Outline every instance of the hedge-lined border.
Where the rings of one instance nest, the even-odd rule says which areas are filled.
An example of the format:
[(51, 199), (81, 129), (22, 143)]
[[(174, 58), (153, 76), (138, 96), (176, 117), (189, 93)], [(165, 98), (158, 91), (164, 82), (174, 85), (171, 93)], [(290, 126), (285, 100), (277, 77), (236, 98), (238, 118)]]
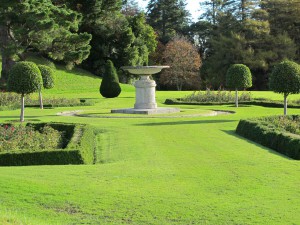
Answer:
[[(180, 99), (166, 99), (164, 103), (164, 104), (171, 105), (223, 105), (236, 104), (233, 102), (187, 102), (183, 101)], [(255, 100), (251, 101), (243, 101), (239, 102), (240, 104), (247, 105), (254, 105), (266, 107), (279, 108), (283, 108), (283, 102), (277, 101), (266, 101)], [(289, 103), (288, 106), (288, 108), (300, 108), (300, 105), (291, 103)]]
[(53, 149), (38, 151), (24, 150), (5, 152), (0, 153), (0, 166), (14, 166), (37, 165), (56, 165), (79, 164), (93, 164), (95, 160), (95, 152), (96, 142), (94, 130), (90, 125), (78, 124), (52, 123), (38, 123), (34, 124), (29, 124), (36, 129), (48, 125), (55, 129), (59, 131), (65, 131), (65, 141), (62, 149)]
[(289, 133), (283, 133), (271, 127), (269, 127), (262, 123), (262, 121), (248, 119), (250, 120), (240, 120), (240, 121), (236, 129), (236, 133), (244, 137), (262, 145), (272, 149), (293, 159), (300, 160), (300, 137), (297, 135)]

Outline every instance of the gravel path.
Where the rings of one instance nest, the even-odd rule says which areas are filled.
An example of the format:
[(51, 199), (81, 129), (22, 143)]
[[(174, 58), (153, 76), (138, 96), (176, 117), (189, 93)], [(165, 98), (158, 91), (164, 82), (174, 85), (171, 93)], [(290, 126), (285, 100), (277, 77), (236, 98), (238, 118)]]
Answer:
[[(72, 111), (65, 111), (57, 113), (58, 116), (77, 116), (81, 117), (100, 118), (142, 118), (188, 118), (206, 116), (214, 116), (230, 114), (234, 114), (236, 112), (230, 111), (213, 111), (209, 113), (204, 114), (200, 114), (182, 115), (177, 115), (171, 116), (173, 115), (167, 116), (153, 116), (153, 115), (145, 117), (146, 116), (130, 116), (130, 114), (126, 114), (129, 116), (87, 116), (84, 114), (78, 114), (80, 113), (84, 111), (85, 110), (76, 110)], [(120, 115), (122, 114), (117, 114)], [(116, 115), (115, 113), (114, 115)]]

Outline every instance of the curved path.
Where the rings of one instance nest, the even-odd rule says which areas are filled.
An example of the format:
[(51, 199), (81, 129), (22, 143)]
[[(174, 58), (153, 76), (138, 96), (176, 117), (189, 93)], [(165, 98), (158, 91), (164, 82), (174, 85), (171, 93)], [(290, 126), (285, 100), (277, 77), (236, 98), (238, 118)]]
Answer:
[(93, 116), (89, 116), (85, 114), (78, 114), (85, 111), (83, 110), (75, 110), (73, 111), (65, 111), (57, 113), (56, 115), (61, 116), (76, 116), (81, 117), (100, 118), (143, 118), (190, 118), (195, 117), (210, 116), (214, 116), (230, 114), (234, 114), (236, 112), (232, 111), (228, 111), (212, 110), (211, 112), (203, 114), (195, 113), (197, 114), (182, 115), (154, 116), (153, 115), (149, 116), (130, 116), (130, 114), (125, 114), (129, 116), (112, 116), (106, 115), (100, 116), (102, 115)]

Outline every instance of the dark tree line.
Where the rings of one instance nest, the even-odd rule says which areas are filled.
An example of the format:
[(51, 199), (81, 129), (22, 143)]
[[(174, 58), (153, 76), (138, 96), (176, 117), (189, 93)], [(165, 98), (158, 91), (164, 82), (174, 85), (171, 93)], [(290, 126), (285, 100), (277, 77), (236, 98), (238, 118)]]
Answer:
[(300, 47), (300, 0), (270, 0), (266, 1), (258, 0), (209, 0), (200, 4), (205, 12), (198, 22), (192, 24), (190, 31), (191, 37), (196, 38), (195, 43), (199, 46), (199, 50), (203, 58), (203, 65), (201, 70), (202, 84), (211, 87), (217, 88), (225, 84), (225, 74), (230, 65), (240, 63), (248, 65), (252, 71), (255, 89), (268, 89), (268, 78), (271, 70), (275, 64), (285, 59), (289, 59), (299, 61), (300, 57), (299, 47)]
[[(300, 0), (207, 0), (199, 4), (204, 12), (197, 22), (191, 22), (189, 13), (186, 9), (186, 0), (149, 0), (146, 12), (141, 11), (136, 0), (0, 0), (0, 45), (2, 61), (2, 81), (6, 80), (9, 69), (17, 61), (25, 61), (28, 52), (33, 52), (54, 60), (63, 62), (70, 68), (77, 64), (97, 75), (102, 77), (107, 59), (111, 60), (117, 69), (124, 65), (135, 65), (162, 64), (166, 63), (165, 56), (170, 49), (166, 47), (169, 43), (182, 37), (192, 45), (196, 46), (201, 57), (202, 65), (199, 75), (202, 88), (209, 87), (218, 88), (226, 83), (226, 72), (231, 64), (245, 64), (251, 69), (253, 77), (253, 89), (266, 89), (270, 72), (274, 65), (284, 59), (300, 61)], [(160, 80), (165, 80), (158, 77), (158, 86)]]

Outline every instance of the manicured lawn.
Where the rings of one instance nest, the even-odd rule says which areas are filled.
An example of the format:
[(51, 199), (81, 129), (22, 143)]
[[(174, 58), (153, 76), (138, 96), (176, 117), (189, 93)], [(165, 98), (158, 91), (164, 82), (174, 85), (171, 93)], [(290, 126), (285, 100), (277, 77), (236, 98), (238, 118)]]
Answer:
[[(76, 80), (79, 84), (62, 85), (52, 90), (44, 91), (44, 99), (48, 96), (94, 98), (97, 102), (95, 106), (76, 108), (63, 108), (45, 109), (29, 108), (25, 109), (25, 119), (33, 121), (46, 121), (84, 123), (92, 124), (98, 131), (97, 165), (68, 166), (0, 167), (0, 224), (210, 224), (298, 224), (300, 220), (300, 166), (299, 161), (292, 160), (238, 136), (234, 132), (239, 119), (264, 115), (283, 114), (283, 109), (268, 108), (256, 106), (242, 106), (236, 110), (232, 105), (218, 106), (179, 106), (184, 109), (207, 110), (215, 109), (224, 110), (235, 110), (236, 114), (211, 117), (170, 118), (93, 118), (56, 116), (57, 112), (79, 109), (86, 111), (100, 112), (115, 108), (132, 107), (134, 103), (134, 89), (130, 86), (122, 86), (124, 91), (118, 99), (103, 99), (98, 92), (100, 79), (77, 75), (83, 78)], [(165, 99), (184, 96), (187, 92), (157, 92), (157, 98), (161, 107)], [(0, 112), (0, 122), (18, 120), (19, 110)], [(269, 92), (253, 93), (257, 96), (278, 99), (282, 97)], [(300, 114), (300, 109), (289, 109), (289, 114)], [(61, 75), (68, 77), (68, 73)]]

